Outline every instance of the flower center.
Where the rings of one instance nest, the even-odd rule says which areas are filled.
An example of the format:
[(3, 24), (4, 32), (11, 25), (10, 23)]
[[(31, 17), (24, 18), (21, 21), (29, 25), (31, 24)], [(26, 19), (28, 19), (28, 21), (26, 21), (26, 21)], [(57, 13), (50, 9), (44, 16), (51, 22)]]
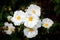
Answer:
[(4, 26), (3, 28), (4, 30), (8, 30), (8, 26)]
[(32, 13), (35, 14), (36, 14), (36, 10), (32, 10)]
[(48, 27), (48, 23), (46, 23), (45, 26)]
[(22, 18), (19, 16), (17, 16), (17, 20), (20, 20)]
[(31, 28), (29, 28), (29, 31), (31, 32), (35, 31)]
[(10, 31), (14, 31), (14, 28), (10, 28)]
[(28, 19), (29, 21), (33, 21), (33, 17), (29, 17)]

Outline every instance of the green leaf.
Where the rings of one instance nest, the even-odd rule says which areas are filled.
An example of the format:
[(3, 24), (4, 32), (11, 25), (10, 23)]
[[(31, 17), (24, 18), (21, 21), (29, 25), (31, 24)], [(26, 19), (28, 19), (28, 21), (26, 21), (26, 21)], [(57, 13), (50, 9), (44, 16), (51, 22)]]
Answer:
[(24, 25), (22, 25), (24, 24), (20, 25), (20, 29), (23, 30), (24, 29)]

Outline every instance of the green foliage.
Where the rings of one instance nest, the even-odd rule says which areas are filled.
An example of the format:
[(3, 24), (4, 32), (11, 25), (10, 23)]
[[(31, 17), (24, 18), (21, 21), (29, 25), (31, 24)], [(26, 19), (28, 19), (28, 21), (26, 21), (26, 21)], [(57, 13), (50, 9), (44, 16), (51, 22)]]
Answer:
[(53, 2), (55, 3), (54, 10), (56, 13), (56, 14), (60, 14), (60, 0), (54, 0)]
[(3, 15), (6, 19), (8, 15), (9, 17), (9, 13), (7, 12), (3, 14)]
[(54, 11), (58, 14), (60, 14), (60, 5), (56, 5), (54, 8)]
[(55, 30), (59, 27), (57, 22), (53, 24), (53, 26), (48, 30), (51, 32), (56, 32), (58, 30)]
[(4, 25), (4, 23), (2, 22), (0, 22), (0, 27)]
[[(28, 4), (35, 3), (37, 4), (37, 1), (35, 0), (9, 0), (9, 3), (5, 1), (7, 4), (5, 4), (1, 7), (0, 8), (0, 27), (2, 27), (3, 26), (5, 21), (8, 21), (7, 20), (7, 15), (8, 17), (11, 13), (11, 16), (15, 10), (21, 9), (28, 6), (30, 5)], [(42, 28), (44, 29), (38, 31), (43, 31), (40, 33), (47, 34), (48, 31), (52, 33), (52, 35), (54, 31), (55, 33), (58, 27), (58, 23), (54, 23), (52, 27), (48, 30), (46, 28)], [(53, 1), (55, 5), (54, 6), (54, 11), (57, 13), (55, 14), (60, 14), (60, 7), (59, 3), (60, 5), (60, 0), (53, 0)], [(17, 34), (18, 32), (13, 33), (15, 34), (10, 35), (11, 39), (12, 40), (22, 40), (18, 38), (17, 38)], [(19, 28), (18, 31), (21, 33), (19, 34), (18, 34), (20, 37), (22, 33), (19, 31), (22, 31), (24, 29), (24, 25), (21, 25), (17, 28)], [(6, 6), (7, 9), (9, 5), (10, 6), (12, 10), (11, 11), (7, 10), (6, 11), (4, 10)], [(41, 15), (41, 19), (45, 18), (45, 16), (43, 15)], [(25, 38), (25, 40), (30, 40), (26, 38)], [(42, 5), (43, 2), (41, 2), (41, 5)], [(44, 14), (46, 14), (45, 11)], [(48, 38), (45, 39), (48, 40)], [(40, 36), (39, 33), (38, 35)], [(3, 3), (3, 2), (2, 1), (2, 3)], [(47, 5), (46, 4), (46, 6), (47, 6)], [(42, 7), (43, 6), (41, 6), (41, 7)], [(45, 10), (45, 9), (44, 8), (44, 10)], [(3, 19), (2, 20), (2, 18), (3, 18)], [(3, 21), (4, 19), (4, 22)], [(59, 28), (60, 28), (60, 27), (59, 26)], [(17, 31), (18, 30), (16, 30), (16, 31)], [(22, 34), (22, 36), (23, 36), (23, 35)], [(6, 20), (5, 20), (5, 19), (6, 19)]]
[(18, 40), (17, 36), (16, 38), (17, 34), (16, 33), (11, 35), (11, 40)]
[(60, 0), (54, 0), (55, 3), (59, 4), (60, 2)]

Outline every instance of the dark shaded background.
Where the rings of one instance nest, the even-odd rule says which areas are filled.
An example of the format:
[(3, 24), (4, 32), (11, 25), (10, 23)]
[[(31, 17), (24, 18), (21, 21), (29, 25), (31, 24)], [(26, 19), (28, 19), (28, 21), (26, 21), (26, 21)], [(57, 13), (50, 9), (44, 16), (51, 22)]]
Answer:
[[(60, 5), (60, 0), (0, 0), (0, 40), (60, 40), (60, 6), (59, 3)], [(25, 37), (22, 30), (24, 29), (22, 28), (23, 29), (19, 32), (15, 31), (17, 32), (11, 35), (9, 35), (5, 34), (2, 30), (1, 32), (1, 27), (5, 24), (3, 23), (8, 21), (6, 17), (9, 15), (12, 15), (14, 11), (19, 10), (20, 10), (20, 9), (24, 11), (25, 7), (26, 8), (31, 4), (33, 4), (31, 3), (36, 4), (41, 7), (41, 18), (40, 16), (41, 19), (49, 17), (47, 18), (49, 18), (53, 20), (54, 21), (54, 25), (48, 30), (42, 27), (38, 29), (39, 32), (37, 36), (34, 38), (29, 39)], [(8, 9), (11, 8), (11, 10)], [(17, 30), (17, 29), (16, 28), (16, 30)]]

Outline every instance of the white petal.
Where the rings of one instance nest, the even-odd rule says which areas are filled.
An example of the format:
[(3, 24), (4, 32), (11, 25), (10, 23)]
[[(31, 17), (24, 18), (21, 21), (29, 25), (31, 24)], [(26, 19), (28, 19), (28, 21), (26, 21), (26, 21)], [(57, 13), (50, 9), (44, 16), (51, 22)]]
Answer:
[(32, 22), (26, 22), (25, 21), (24, 26), (31, 28), (35, 26), (36, 24), (36, 22), (30, 23)]
[(8, 21), (11, 21), (12, 16), (7, 16)]
[(44, 22), (49, 22), (53, 24), (53, 21), (52, 20), (48, 18), (45, 18), (41, 21)]
[(4, 30), (4, 32), (7, 32), (5, 33), (11, 35), (12, 33), (13, 32), (9, 30)]
[(21, 24), (19, 23), (14, 22), (15, 27), (16, 26), (19, 26)]
[(5, 22), (4, 25), (7, 26), (8, 26), (8, 22)]
[(21, 10), (17, 11), (15, 11), (14, 14), (14, 16), (18, 15), (22, 14), (21, 15), (25, 13)]
[(36, 29), (42, 26), (40, 25), (42, 24), (40, 19), (34, 27), (36, 28)]

